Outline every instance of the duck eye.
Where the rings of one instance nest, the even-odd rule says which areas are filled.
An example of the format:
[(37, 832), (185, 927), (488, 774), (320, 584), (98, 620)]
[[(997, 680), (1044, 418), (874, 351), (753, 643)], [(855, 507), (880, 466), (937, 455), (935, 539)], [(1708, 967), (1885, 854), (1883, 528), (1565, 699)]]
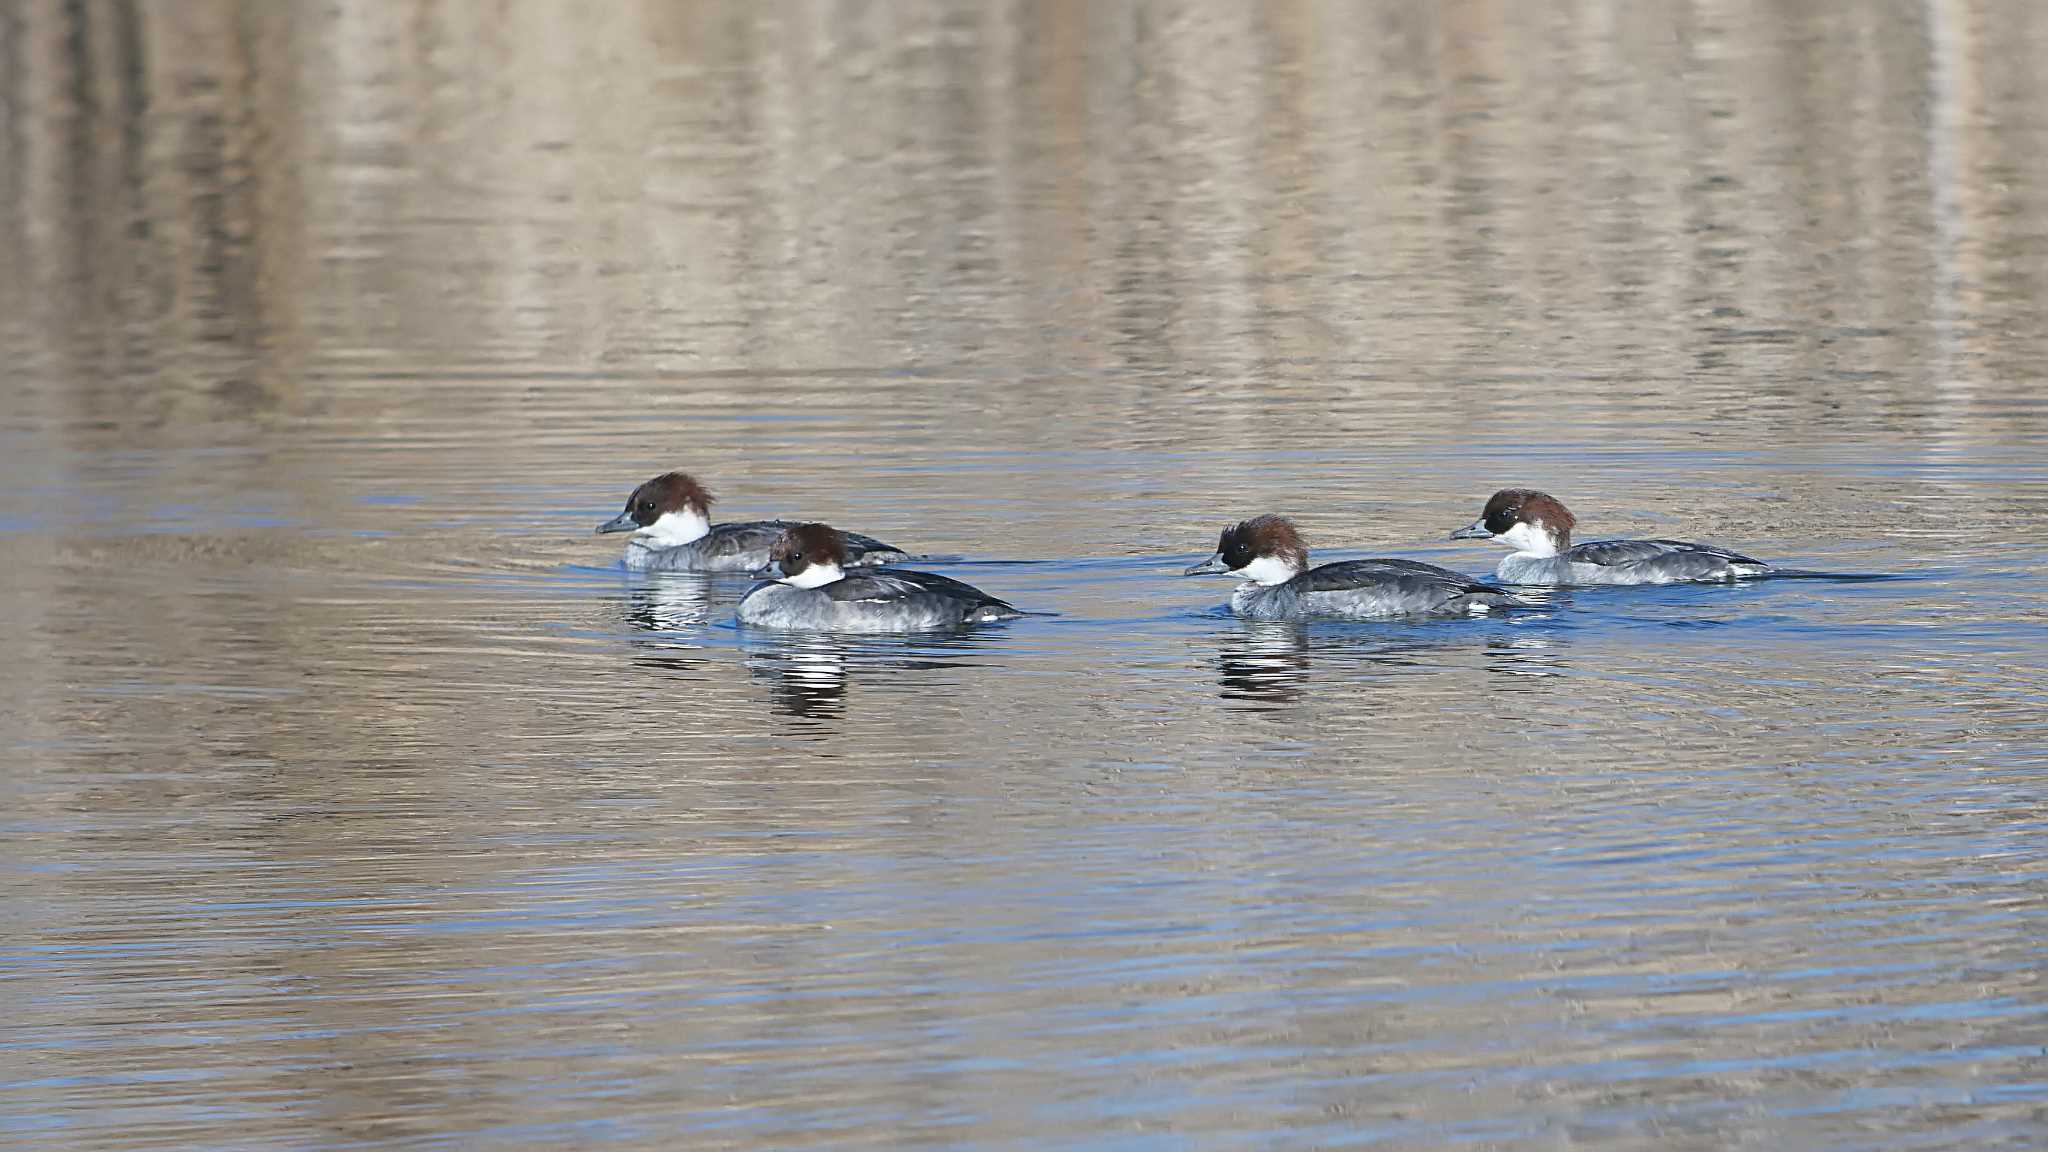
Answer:
[(650, 500), (644, 500), (639, 505), (640, 511), (652, 512), (655, 508), (654, 502)]

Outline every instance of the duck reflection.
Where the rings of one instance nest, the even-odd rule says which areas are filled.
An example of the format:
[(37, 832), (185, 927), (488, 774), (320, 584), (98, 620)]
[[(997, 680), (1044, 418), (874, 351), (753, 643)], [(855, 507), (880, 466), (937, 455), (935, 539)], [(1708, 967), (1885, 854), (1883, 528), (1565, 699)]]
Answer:
[[(702, 574), (677, 572), (635, 576), (628, 585), (627, 604), (627, 620), (632, 627), (648, 631), (672, 631), (700, 628), (711, 622), (719, 582), (713, 577)], [(744, 589), (743, 585), (730, 597), (735, 600)]]
[[(707, 664), (704, 645), (670, 635), (676, 633), (701, 633), (720, 609), (719, 582), (713, 577), (688, 572), (635, 575), (627, 582), (625, 620), (631, 628), (649, 634), (631, 639), (635, 666), (700, 675)], [(736, 598), (736, 591), (724, 599)]]
[(781, 715), (809, 721), (842, 717), (845, 713), (848, 686), (852, 681), (914, 671), (954, 673), (977, 665), (969, 657), (985, 643), (1001, 640), (998, 634), (964, 634), (956, 636), (879, 637), (800, 632), (770, 633), (757, 631), (746, 634), (742, 659), (751, 676), (768, 684), (772, 707)]
[(1519, 677), (1556, 677), (1564, 674), (1564, 635), (1546, 626), (1546, 616), (1530, 616), (1505, 635), (1497, 621), (1418, 624), (1396, 623), (1365, 625), (1279, 621), (1241, 622), (1222, 636), (1218, 662), (1219, 698), (1242, 705), (1273, 707), (1296, 703), (1314, 690), (1310, 682), (1319, 662), (1328, 676), (1354, 682), (1359, 670), (1381, 673), (1479, 668), (1489, 673)]
[(827, 635), (805, 634), (791, 636), (775, 644), (746, 651), (744, 659), (750, 675), (769, 684), (771, 704), (778, 714), (805, 720), (835, 719), (844, 715), (849, 651), (845, 641)]
[(1490, 639), (1485, 650), (1489, 671), (1508, 676), (1545, 678), (1565, 675), (1561, 637), (1556, 635), (1532, 634), (1512, 637)]
[(1306, 625), (1290, 621), (1261, 621), (1243, 624), (1240, 634), (1227, 641), (1219, 657), (1221, 697), (1226, 700), (1283, 705), (1298, 699), (1308, 679), (1310, 666)]

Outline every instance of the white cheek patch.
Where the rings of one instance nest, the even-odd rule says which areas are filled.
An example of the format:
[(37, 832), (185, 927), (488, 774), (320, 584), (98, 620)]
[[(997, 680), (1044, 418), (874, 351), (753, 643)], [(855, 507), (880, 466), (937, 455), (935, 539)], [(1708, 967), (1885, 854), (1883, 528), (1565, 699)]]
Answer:
[(1518, 522), (1507, 531), (1497, 535), (1495, 539), (1520, 553), (1530, 553), (1542, 556), (1556, 555), (1556, 545), (1549, 532), (1538, 523)]
[(658, 547), (673, 547), (690, 543), (705, 536), (709, 530), (708, 518), (701, 513), (688, 508), (665, 513), (652, 524), (638, 529), (636, 538)]
[(1259, 556), (1234, 573), (1261, 585), (1271, 586), (1287, 582), (1297, 574), (1296, 569), (1279, 558), (1272, 556)]
[(780, 582), (801, 589), (812, 589), (837, 581), (843, 577), (842, 568), (836, 564), (810, 564), (795, 575), (778, 577)]

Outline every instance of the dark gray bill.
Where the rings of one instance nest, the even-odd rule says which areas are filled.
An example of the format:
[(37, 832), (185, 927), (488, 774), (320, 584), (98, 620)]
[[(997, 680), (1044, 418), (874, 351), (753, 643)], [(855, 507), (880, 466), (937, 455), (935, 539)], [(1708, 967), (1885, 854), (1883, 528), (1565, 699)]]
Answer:
[(595, 530), (597, 534), (604, 534), (637, 531), (640, 526), (632, 518), (630, 512), (623, 512), (618, 516), (598, 526)]
[(1490, 539), (1495, 534), (1485, 528), (1483, 518), (1467, 526), (1454, 531), (1450, 535), (1450, 539), (1456, 540), (1469, 539)]
[(1203, 574), (1223, 574), (1230, 571), (1219, 552), (1201, 563), (1191, 566), (1184, 570), (1183, 575), (1187, 576)]

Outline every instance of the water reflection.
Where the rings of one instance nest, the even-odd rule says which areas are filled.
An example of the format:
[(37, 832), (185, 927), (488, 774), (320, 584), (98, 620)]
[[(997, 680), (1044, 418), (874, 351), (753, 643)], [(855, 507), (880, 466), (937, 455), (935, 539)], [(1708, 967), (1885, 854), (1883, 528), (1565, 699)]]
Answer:
[(680, 631), (700, 628), (715, 621), (714, 614), (722, 607), (728, 614), (750, 585), (744, 579), (722, 578), (696, 573), (668, 572), (664, 573), (633, 573), (628, 576), (626, 610), (627, 622), (633, 628), (648, 631)]
[(1292, 704), (1314, 690), (1313, 683), (1354, 685), (1393, 673), (1416, 670), (1454, 671), (1470, 665), (1469, 654), (1482, 655), (1487, 672), (1524, 677), (1552, 677), (1564, 673), (1565, 630), (1547, 627), (1545, 615), (1517, 615), (1513, 618), (1486, 620), (1351, 622), (1238, 621), (1219, 634), (1218, 677), (1221, 698), (1235, 703), (1268, 706)]
[(1218, 658), (1222, 699), (1270, 705), (1291, 703), (1299, 697), (1309, 677), (1307, 625), (1289, 621), (1246, 621), (1234, 632), (1226, 633), (1222, 651)]
[[(11, 1131), (91, 1147), (562, 1144), (1088, 1146), (1133, 1139), (1216, 1145), (1683, 1145), (2038, 1144), (2044, 603), (2020, 524), (2044, 507), (2048, 296), (2048, 6), (2032, 0), (1833, 5), (1662, 0), (997, 3), (626, 0), (587, 20), (563, 3), (48, 0), (0, 7), (0, 549), (4, 786), (0, 966), (23, 981), (6, 1050), (40, 1071), (0, 1088)], [(1166, 581), (1130, 561), (1213, 538), (1217, 504), (1300, 508), (1312, 538), (1427, 548), (1504, 477), (1581, 492), (1615, 534), (1736, 540), (1843, 572), (1941, 567), (1927, 583), (1592, 594), (1502, 621), (1294, 629), (1159, 616)], [(798, 510), (947, 555), (1052, 558), (988, 589), (1065, 615), (972, 637), (850, 641), (729, 629), (745, 581), (618, 580), (587, 516), (688, 451), (741, 519)]]
[(728, 616), (731, 610), (722, 594), (723, 581), (707, 575), (688, 573), (629, 573), (625, 581), (624, 620), (630, 631), (631, 663), (639, 667), (680, 674), (695, 683), (724, 674), (703, 639), (706, 627), (714, 623), (722, 607)]
[(765, 644), (748, 646), (743, 656), (749, 675), (767, 684), (773, 709), (779, 714), (796, 720), (817, 721), (836, 719), (844, 715), (851, 644), (843, 639), (822, 634), (796, 633)]
[(952, 695), (959, 687), (949, 687), (944, 679), (982, 665), (973, 655), (1003, 638), (1000, 629), (899, 636), (848, 635), (750, 629), (742, 631), (742, 659), (750, 677), (769, 685), (771, 703), (778, 714), (807, 721), (836, 719), (845, 715), (849, 683), (919, 673), (937, 673), (937, 678), (918, 680), (918, 694), (928, 698)]
[(1485, 650), (1490, 670), (1509, 676), (1545, 678), (1565, 675), (1562, 633), (1541, 634), (1529, 633), (1506, 637), (1490, 638)]

